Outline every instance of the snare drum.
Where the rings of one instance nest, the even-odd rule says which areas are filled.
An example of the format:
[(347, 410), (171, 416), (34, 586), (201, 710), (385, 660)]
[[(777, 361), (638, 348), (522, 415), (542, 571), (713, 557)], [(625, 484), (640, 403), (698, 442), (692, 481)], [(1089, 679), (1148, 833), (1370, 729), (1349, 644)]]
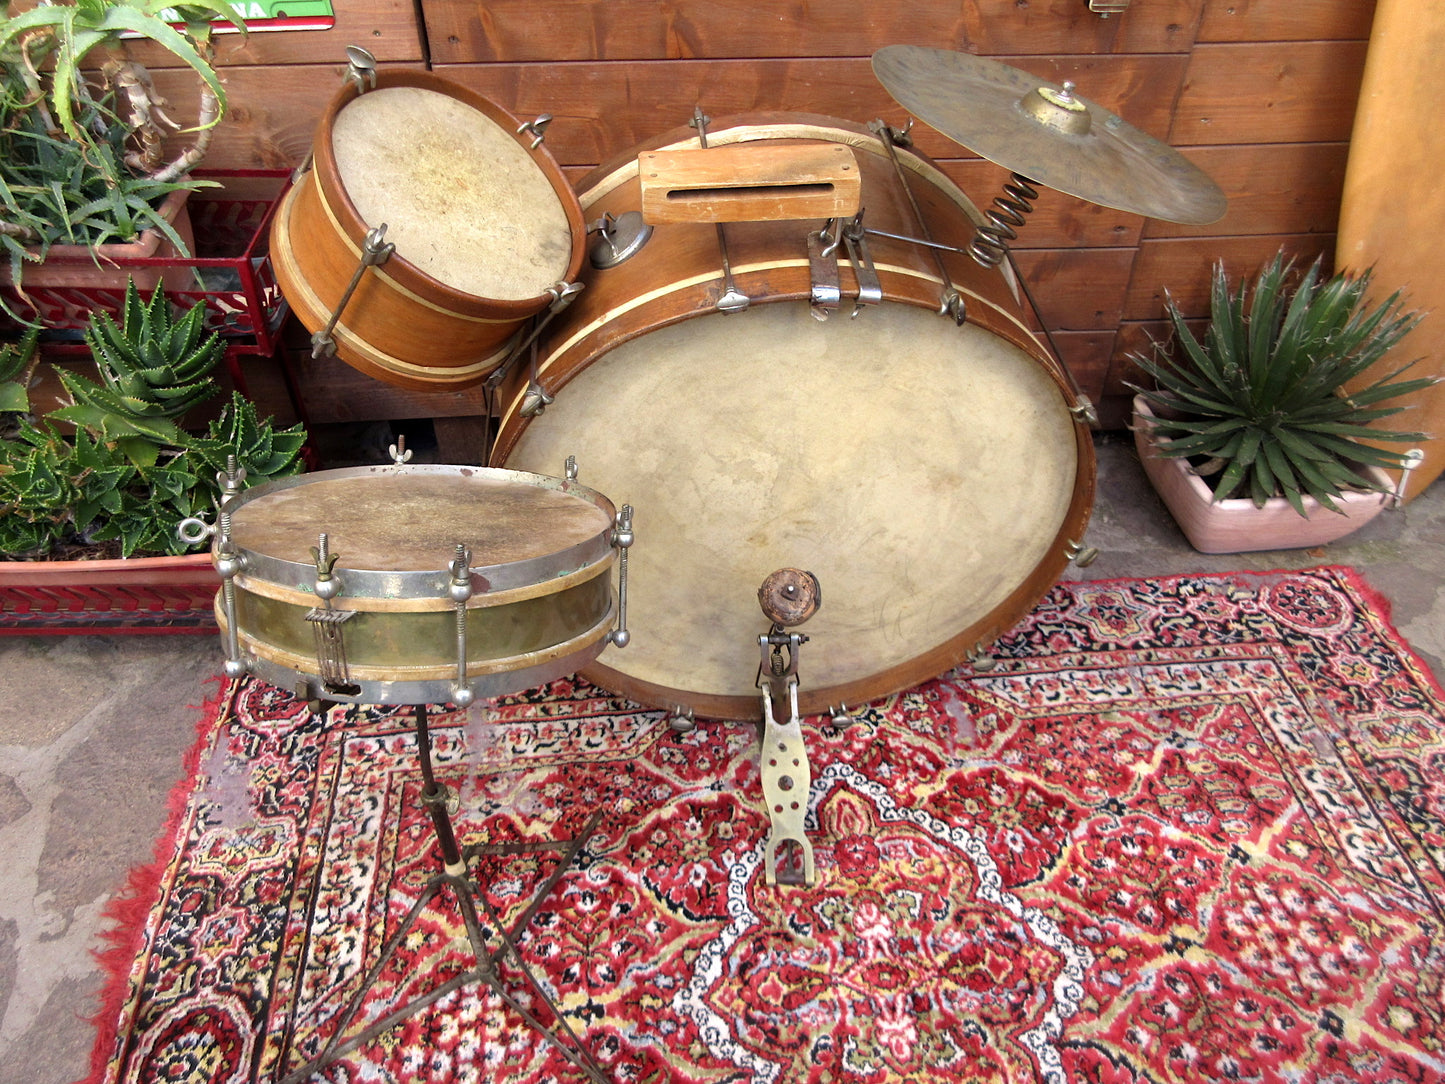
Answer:
[[(242, 492), (227, 503), (238, 571), (217, 596), (216, 611), (228, 652), (251, 672), (304, 698), (368, 704), (416, 704), (469, 701), (527, 688), (577, 671), (606, 647), (616, 614), (611, 578), (615, 510), (607, 497), (572, 480), (491, 468), (397, 465), (329, 470), (268, 483)], [(218, 569), (226, 576), (220, 536), (214, 546)], [(233, 594), (235, 642), (226, 597)], [(455, 568), (459, 544), (468, 554)]]
[[(283, 294), (309, 331), (322, 331), (340, 307), (340, 317), (330, 334), (338, 357), (363, 372), (390, 383), (419, 390), (444, 390), (476, 383), (503, 361), (523, 323), (554, 300), (553, 288), (575, 281), (583, 257), (585, 232), (576, 196), (550, 153), (508, 113), (478, 94), (423, 71), (395, 70), (379, 73), (375, 87), (361, 93), (352, 85), (335, 97), (314, 140), (314, 166), (279, 206), (270, 235), (273, 264)], [(367, 232), (385, 224), (384, 241), (396, 248), (384, 262), (366, 269), (349, 299), (346, 292), (361, 263)]]
[[(842, 305), (826, 321), (815, 320), (808, 237), (822, 222), (729, 223), (729, 258), (736, 286), (752, 300), (745, 312), (718, 312), (724, 281), (713, 224), (660, 224), (638, 254), (615, 267), (583, 273), (588, 288), (546, 335), (538, 355), (537, 384), (556, 400), (539, 416), (525, 417), (526, 373), (506, 386), (494, 462), (528, 470), (574, 452), (588, 463), (589, 481), (610, 492), (627, 492), (648, 535), (646, 558), (634, 562), (629, 590), (634, 633), (629, 649), (583, 671), (586, 677), (643, 703), (724, 718), (757, 718), (758, 634), (768, 631), (756, 595), (766, 575), (784, 566), (811, 570), (821, 583), (822, 606), (802, 630), (810, 638), (800, 654), (800, 707), (806, 713), (865, 702), (944, 673), (1021, 618), (1059, 576), (1080, 540), (1092, 505), (1094, 464), (1091, 436), (1066, 378), (1028, 329), (1008, 277), (962, 256), (875, 236), (864, 237), (883, 298), (849, 318), (860, 288), (849, 257), (839, 260)], [(935, 241), (966, 248), (979, 217), (967, 198), (926, 158), (900, 147), (895, 159), (869, 129), (829, 118), (789, 114), (723, 119), (708, 129), (709, 144), (799, 140), (847, 143), (859, 161), (866, 224), (917, 239), (916, 205)], [(585, 178), (579, 189), (589, 220), (638, 208), (637, 151)], [(937, 260), (968, 309), (963, 326), (937, 311), (947, 288)], [(697, 147), (696, 133), (681, 129), (655, 146)]]

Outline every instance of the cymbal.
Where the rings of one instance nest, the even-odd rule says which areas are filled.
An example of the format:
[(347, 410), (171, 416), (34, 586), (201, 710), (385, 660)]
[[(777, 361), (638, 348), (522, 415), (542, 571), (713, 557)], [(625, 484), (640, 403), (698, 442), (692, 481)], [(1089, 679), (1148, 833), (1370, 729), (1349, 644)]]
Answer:
[(913, 115), (984, 158), (1036, 182), (1096, 204), (1178, 223), (1205, 224), (1221, 219), (1227, 208), (1226, 196), (1208, 176), (1172, 148), (1124, 122), (1121, 118), (1074, 93), (1073, 83), (1055, 85), (998, 62), (954, 51), (900, 45), (883, 48), (872, 56), (873, 71), (890, 95)]

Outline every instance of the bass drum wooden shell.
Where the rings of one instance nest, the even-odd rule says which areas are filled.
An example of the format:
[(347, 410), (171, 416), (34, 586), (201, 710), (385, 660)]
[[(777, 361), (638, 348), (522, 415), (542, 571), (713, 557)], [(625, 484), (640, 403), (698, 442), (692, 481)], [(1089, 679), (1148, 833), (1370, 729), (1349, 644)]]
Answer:
[[(1030, 333), (1006, 275), (950, 253), (942, 258), (950, 280), (968, 302), (965, 326), (937, 314), (943, 285), (935, 255), (915, 244), (868, 238), (886, 301), (849, 317), (856, 288), (846, 259), (842, 261), (843, 307), (824, 322), (811, 315), (807, 236), (820, 222), (730, 223), (726, 233), (734, 279), (753, 304), (741, 314), (714, 311), (723, 287), (715, 228), (710, 224), (659, 225), (643, 250), (621, 266), (585, 273), (587, 288), (540, 345), (537, 380), (556, 399), (539, 417), (522, 417), (523, 373), (505, 387), (493, 462), (531, 470), (561, 454), (576, 454), (586, 480), (636, 507), (637, 541), (629, 579), (630, 646), (583, 671), (586, 678), (640, 702), (716, 718), (758, 719), (758, 636), (768, 630), (756, 596), (764, 577), (782, 566), (810, 570), (821, 583), (822, 606), (802, 631), (800, 707), (806, 714), (863, 703), (944, 673), (1020, 619), (1058, 578), (1083, 533), (1093, 501), (1094, 450), (1066, 377)], [(726, 119), (709, 127), (709, 143), (803, 139), (848, 143), (859, 159), (866, 221), (875, 228), (917, 238), (919, 228), (884, 147), (868, 129), (832, 118), (784, 114)], [(900, 148), (899, 161), (936, 242), (966, 246), (978, 214), (964, 195), (925, 158)], [(589, 219), (639, 207), (635, 152), (584, 178), (579, 193)], [(695, 133), (681, 129), (645, 148), (697, 145)]]
[(394, 385), (419, 390), (447, 390), (478, 383), (505, 359), (525, 323), (554, 300), (549, 287), (575, 281), (585, 253), (585, 230), (576, 196), (553, 157), (503, 109), (478, 94), (424, 71), (394, 70), (379, 73), (376, 86), (362, 94), (352, 85), (335, 96), (314, 137), (314, 165), (285, 197), (274, 218), (270, 238), (273, 263), (281, 291), (308, 331), (325, 328), (359, 265), (367, 231), (386, 225), (385, 240), (397, 248), (384, 262), (365, 271), (331, 335), (339, 358), (364, 373)]

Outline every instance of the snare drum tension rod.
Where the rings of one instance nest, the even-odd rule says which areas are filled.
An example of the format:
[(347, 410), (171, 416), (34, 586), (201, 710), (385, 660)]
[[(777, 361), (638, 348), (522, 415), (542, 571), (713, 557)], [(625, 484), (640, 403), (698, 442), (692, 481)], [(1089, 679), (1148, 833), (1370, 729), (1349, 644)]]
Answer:
[(630, 504), (624, 504), (616, 514), (615, 525), (611, 538), (612, 544), (619, 549), (618, 624), (609, 635), (609, 642), (619, 648), (624, 648), (630, 643), (631, 637), (627, 622), (628, 598), (628, 556), (635, 539), (633, 524), (634, 509)]
[(228, 453), (225, 470), (216, 473), (216, 480), (222, 491), (221, 497), (216, 501), (217, 523), (212, 525), (197, 517), (187, 517), (178, 524), (177, 534), (181, 541), (193, 545), (219, 535), (212, 557), (213, 566), (222, 580), (221, 601), (226, 624), (225, 637), (227, 656), (223, 671), (227, 677), (237, 679), (249, 672), (250, 667), (240, 648), (235, 577), (245, 569), (245, 558), (237, 551), (232, 534), (232, 505), (241, 491), (247, 472), (238, 462), (236, 455)]

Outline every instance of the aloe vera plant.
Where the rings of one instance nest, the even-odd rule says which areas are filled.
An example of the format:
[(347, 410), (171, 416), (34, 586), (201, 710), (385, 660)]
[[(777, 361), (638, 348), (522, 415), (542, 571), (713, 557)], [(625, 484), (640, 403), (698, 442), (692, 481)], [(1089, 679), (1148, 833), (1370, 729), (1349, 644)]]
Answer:
[[(0, 249), (7, 258), (10, 284), (23, 294), (24, 268), (44, 261), (55, 243), (88, 246), (133, 240), (143, 230), (157, 230), (188, 256), (180, 235), (159, 209), (169, 192), (206, 185), (189, 175), (203, 158), (226, 108), (225, 86), (212, 64), (211, 34), (214, 21), (224, 21), (245, 34), (245, 22), (227, 0), (193, 0), (179, 5), (160, 0), (50, 0), (14, 13), (9, 0), (0, 0)], [(193, 123), (182, 127), (171, 120), (147, 70), (125, 53), (128, 39), (144, 39), (165, 50), (173, 62), (194, 74), (198, 88)], [(23, 323), (11, 301), (0, 295), (0, 306)], [(188, 144), (178, 150), (172, 144), (180, 133), (188, 136)]]
[(1412, 361), (1349, 393), (1344, 390), (1400, 342), (1421, 317), (1405, 310), (1399, 291), (1373, 307), (1365, 302), (1371, 276), (1337, 274), (1323, 282), (1318, 258), (1292, 289), (1293, 262), (1281, 252), (1260, 272), (1252, 287), (1232, 291), (1222, 264), (1214, 268), (1211, 289), (1211, 317), (1201, 342), (1171, 298), (1167, 305), (1178, 356), (1157, 345), (1153, 353), (1131, 358), (1155, 385), (1134, 387), (1152, 407), (1158, 451), (1164, 456), (1199, 458), (1198, 474), (1211, 476), (1214, 500), (1244, 494), (1261, 507), (1270, 497), (1283, 496), (1299, 514), (1306, 515), (1305, 496), (1337, 511), (1336, 499), (1346, 489), (1379, 490), (1360, 466), (1400, 467), (1405, 454), (1364, 442), (1413, 442), (1425, 434), (1372, 427), (1371, 423), (1399, 413), (1404, 407), (1381, 404), (1435, 383), (1433, 378), (1402, 379)]
[(31, 327), (18, 342), (0, 345), (0, 412), (24, 412), (29, 410), (28, 387), (28, 377), (37, 352), (39, 329)]
[(174, 420), (219, 391), (209, 375), (224, 353), (224, 344), (216, 335), (205, 333), (203, 306), (194, 306), (174, 320), (164, 289), (156, 289), (149, 303), (142, 303), (132, 280), (127, 286), (120, 326), (106, 312), (95, 312), (85, 335), (102, 381), (98, 384), (73, 372), (60, 371), (61, 381), (76, 402), (55, 413), (56, 418), (93, 429), (122, 448), (139, 465), (154, 465), (162, 445), (183, 443), (183, 435)]
[[(245, 24), (226, 0), (195, 0), (180, 4), (159, 0), (76, 0), (42, 5), (11, 15), (8, 0), (0, 6), (0, 55), (5, 61), (7, 80), (15, 85), (15, 107), (38, 111), (50, 126), (84, 148), (96, 144), (95, 132), (84, 124), (86, 106), (97, 102), (80, 67), (92, 51), (99, 50), (107, 56), (101, 67), (104, 84), (119, 99), (126, 130), (135, 134), (144, 147), (140, 155), (159, 154), (162, 99), (158, 98), (144, 69), (123, 55), (126, 36), (153, 41), (196, 74), (202, 99), (195, 131), (208, 132), (219, 121), (226, 104), (225, 88), (210, 61), (211, 20), (222, 19), (245, 33)], [(195, 165), (183, 159), (170, 168), (155, 174), (169, 180)], [(179, 17), (183, 29), (177, 30), (168, 20)]]

